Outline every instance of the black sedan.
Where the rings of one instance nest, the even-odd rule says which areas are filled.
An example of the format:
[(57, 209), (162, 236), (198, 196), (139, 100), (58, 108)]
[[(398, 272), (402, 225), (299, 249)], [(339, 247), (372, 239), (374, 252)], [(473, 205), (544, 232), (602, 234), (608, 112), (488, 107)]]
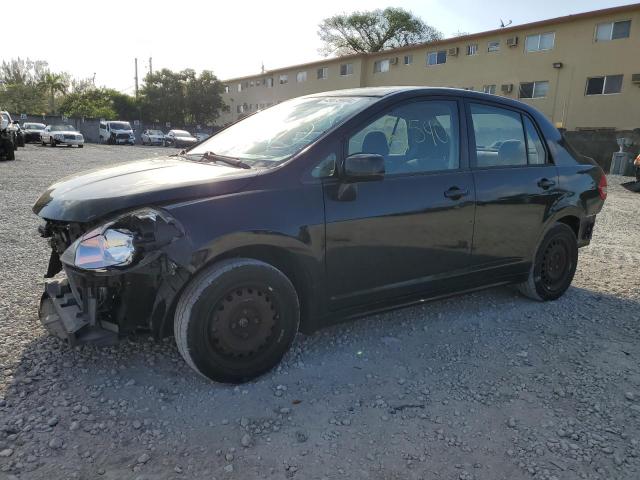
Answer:
[(183, 154), (120, 165), (65, 179), (49, 187), (33, 208), (44, 221), (39, 231), (53, 246), (39, 315), (49, 331), (73, 343), (108, 342), (146, 328), (158, 338), (173, 335), (186, 362), (199, 373), (217, 381), (242, 382), (268, 371), (280, 361), (298, 331), (309, 332), (344, 318), (492, 286), (514, 284), (527, 296), (540, 302), (558, 299), (570, 286), (578, 263), (578, 248), (588, 245), (606, 194), (606, 176), (592, 160), (575, 153), (544, 115), (523, 103), (487, 94), (442, 88), (370, 88), (316, 94), (284, 102), (234, 124)]
[(25, 122), (22, 127), (24, 135), (25, 142), (28, 143), (32, 142), (39, 143), (41, 140), (41, 134), (47, 125), (41, 123)]

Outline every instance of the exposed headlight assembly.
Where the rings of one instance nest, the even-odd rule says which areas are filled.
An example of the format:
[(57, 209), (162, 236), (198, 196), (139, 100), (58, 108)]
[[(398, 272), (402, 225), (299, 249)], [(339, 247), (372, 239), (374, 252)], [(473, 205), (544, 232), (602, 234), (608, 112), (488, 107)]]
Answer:
[(173, 218), (166, 213), (154, 209), (146, 208), (123, 215), (92, 230), (82, 235), (65, 250), (61, 257), (62, 263), (84, 270), (103, 271), (128, 267), (145, 259), (150, 260), (157, 257), (154, 253), (160, 254), (160, 248), (171, 243), (175, 239), (183, 236), (182, 229)]

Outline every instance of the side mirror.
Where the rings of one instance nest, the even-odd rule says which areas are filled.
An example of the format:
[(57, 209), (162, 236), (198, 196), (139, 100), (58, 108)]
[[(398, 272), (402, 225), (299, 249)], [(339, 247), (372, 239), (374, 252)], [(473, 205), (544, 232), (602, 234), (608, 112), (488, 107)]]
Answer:
[(344, 174), (347, 179), (357, 181), (370, 181), (383, 179), (385, 172), (384, 158), (382, 155), (365, 153), (363, 154), (356, 154), (348, 156), (345, 160), (344, 167)]

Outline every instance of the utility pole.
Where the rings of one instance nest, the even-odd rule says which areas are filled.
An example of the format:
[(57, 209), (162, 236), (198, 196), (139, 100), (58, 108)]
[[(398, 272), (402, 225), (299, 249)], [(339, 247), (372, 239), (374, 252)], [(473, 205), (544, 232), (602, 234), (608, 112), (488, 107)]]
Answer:
[(153, 57), (149, 57), (149, 71), (150, 75), (153, 75), (152, 58)]
[(139, 87), (138, 80), (138, 61), (136, 57), (135, 59), (135, 96), (137, 100), (138, 98)]

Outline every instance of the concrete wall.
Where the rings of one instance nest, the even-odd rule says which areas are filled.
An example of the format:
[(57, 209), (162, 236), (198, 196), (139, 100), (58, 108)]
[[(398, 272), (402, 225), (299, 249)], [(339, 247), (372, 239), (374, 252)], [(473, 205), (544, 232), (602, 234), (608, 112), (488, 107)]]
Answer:
[[(640, 72), (640, 4), (588, 13), (435, 42), (431, 44), (386, 51), (376, 54), (350, 56), (274, 70), (265, 74), (227, 80), (230, 90), (223, 98), (231, 110), (220, 118), (221, 124), (238, 119), (237, 104), (246, 105), (253, 111), (260, 106), (311, 93), (364, 86), (414, 85), (471, 88), (481, 91), (484, 85), (497, 85), (497, 94), (517, 98), (520, 82), (549, 81), (549, 92), (545, 98), (522, 99), (540, 110), (558, 126), (570, 130), (585, 128), (611, 128), (619, 130), (632, 130), (640, 127), (640, 84), (632, 83), (632, 75)], [(622, 91), (618, 94), (585, 96), (587, 77), (624, 74)], [(595, 41), (596, 24), (604, 22), (631, 20), (631, 29), (629, 38), (600, 42)], [(555, 41), (552, 50), (536, 52), (525, 52), (526, 35), (555, 32)], [(426, 55), (432, 51), (445, 50), (458, 46), (459, 55), (447, 57), (446, 64), (426, 66)], [(387, 58), (398, 60), (387, 72), (373, 73), (374, 61)], [(354, 63), (354, 74), (349, 77), (339, 77), (339, 65), (347, 62)], [(316, 78), (317, 67), (329, 67), (329, 78), (321, 81)], [(500, 40), (500, 52), (487, 52), (487, 41)], [(274, 77), (274, 88), (268, 88), (256, 81), (268, 77)], [(466, 55), (466, 47), (470, 44), (478, 44), (477, 55)], [(501, 84), (513, 84), (513, 92), (505, 95), (500, 90)], [(296, 82), (297, 71), (307, 71), (306, 82)], [(285, 85), (278, 84), (278, 75), (287, 73), (290, 81)], [(506, 46), (506, 39), (518, 36), (518, 44), (514, 47)], [(403, 55), (413, 55), (412, 65), (403, 65)], [(237, 89), (237, 83), (248, 84), (240, 93)], [(562, 63), (562, 68), (554, 68), (553, 63)]]
[(565, 136), (568, 142), (579, 152), (596, 160), (605, 171), (609, 172), (613, 153), (619, 150), (616, 139), (621, 137), (625, 137), (631, 139), (632, 143), (629, 147), (624, 148), (624, 151), (628, 152), (634, 157), (640, 154), (640, 128), (635, 131), (571, 131), (565, 132)]
[[(43, 123), (47, 125), (52, 124), (60, 124), (71, 125), (77, 130), (83, 134), (86, 142), (95, 143), (99, 143), (99, 119), (87, 118), (69, 118), (63, 120), (61, 116), (54, 116), (50, 115), (42, 116), (27, 115), (27, 119), (20, 119), (20, 114), (15, 114), (11, 113), (13, 120), (19, 120), (21, 124), (28, 122)], [(202, 132), (210, 135), (219, 128), (214, 128), (203, 126), (199, 129), (195, 125), (167, 127), (164, 125), (141, 122), (138, 126), (134, 125), (134, 120), (128, 120), (133, 127), (136, 137), (136, 141), (140, 143), (140, 136), (143, 131), (147, 129), (159, 129), (166, 133), (173, 128), (178, 129), (184, 129), (193, 134)]]

